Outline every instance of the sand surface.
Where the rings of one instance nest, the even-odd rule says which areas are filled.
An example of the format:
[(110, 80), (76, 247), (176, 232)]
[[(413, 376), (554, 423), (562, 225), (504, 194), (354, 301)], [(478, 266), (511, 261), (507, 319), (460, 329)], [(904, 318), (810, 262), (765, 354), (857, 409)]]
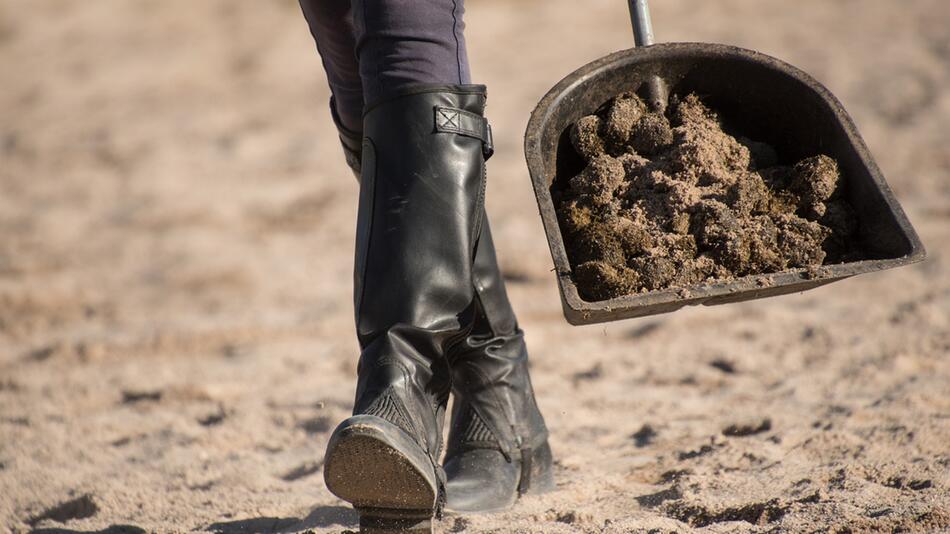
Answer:
[[(93, 532), (337, 532), (354, 528), (356, 515), (323, 488), (321, 462), (328, 432), (351, 409), (356, 357), (350, 286), (357, 188), (344, 163), (326, 111), (327, 88), (309, 36), (294, 1), (239, 0), (0, 0), (0, 440), (0, 531)], [(472, 1), (467, 21), (474, 76), (490, 86), (489, 110), (498, 151), (489, 165), (488, 207), (509, 289), (532, 351), (534, 383), (552, 435), (558, 491), (525, 499), (504, 515), (447, 518), (437, 527), (444, 532), (949, 532), (950, 522), (950, 149), (950, 4), (944, 0), (657, 1), (653, 8), (658, 39), (726, 42), (778, 56), (812, 73), (843, 100), (930, 252), (923, 264), (848, 280), (803, 294), (584, 328), (568, 327), (561, 315), (550, 259), (522, 157), (521, 140), (529, 112), (547, 89), (577, 66), (631, 44), (624, 2), (548, 0)]]

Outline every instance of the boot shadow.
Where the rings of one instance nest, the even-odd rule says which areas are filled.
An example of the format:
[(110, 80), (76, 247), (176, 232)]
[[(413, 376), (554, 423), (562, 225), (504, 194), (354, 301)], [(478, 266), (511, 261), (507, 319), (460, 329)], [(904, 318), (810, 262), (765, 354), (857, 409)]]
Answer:
[[(209, 525), (204, 529), (217, 534), (274, 534), (300, 532), (309, 529), (331, 527), (339, 527), (345, 529), (358, 529), (359, 517), (356, 511), (349, 506), (317, 506), (304, 518), (286, 517), (288, 518), (263, 517), (216, 523)], [(147, 530), (131, 525), (112, 525), (105, 529), (93, 531), (83, 531), (60, 528), (42, 528), (30, 530), (30, 534), (146, 534)]]
[(304, 518), (285, 518), (265, 517), (215, 523), (206, 527), (207, 530), (216, 534), (273, 534), (289, 532), (297, 532), (314, 528), (336, 527), (347, 528), (358, 528), (359, 517), (356, 511), (350, 507), (329, 505), (316, 507)]
[(112, 525), (104, 529), (95, 531), (82, 531), (59, 528), (35, 528), (29, 531), (32, 534), (147, 534), (147, 530), (131, 525)]

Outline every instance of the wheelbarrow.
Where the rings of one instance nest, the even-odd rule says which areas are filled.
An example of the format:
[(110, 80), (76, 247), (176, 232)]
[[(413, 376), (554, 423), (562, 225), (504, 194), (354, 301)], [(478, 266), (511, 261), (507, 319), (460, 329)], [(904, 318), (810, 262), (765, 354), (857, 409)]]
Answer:
[[(593, 61), (565, 77), (544, 96), (531, 115), (525, 134), (525, 155), (553, 261), (566, 320), (575, 325), (612, 321), (675, 311), (687, 305), (718, 305), (804, 291), (860, 274), (898, 267), (921, 261), (925, 256), (925, 249), (842, 105), (825, 87), (804, 72), (784, 62), (758, 52), (720, 44), (686, 43), (654, 44), (647, 0), (628, 0), (636, 46)], [(569, 137), (570, 126), (584, 116), (593, 113), (618, 94), (635, 90), (655, 110), (665, 107), (667, 95), (697, 93), (737, 131), (775, 147), (783, 162), (791, 162), (822, 153), (836, 159), (847, 185), (847, 196), (858, 217), (857, 239), (865, 251), (865, 259), (807, 269), (791, 269), (776, 273), (752, 275), (732, 280), (634, 294), (596, 302), (583, 300), (576, 287), (551, 193), (565, 187), (568, 180), (582, 170), (585, 161), (573, 150)]]

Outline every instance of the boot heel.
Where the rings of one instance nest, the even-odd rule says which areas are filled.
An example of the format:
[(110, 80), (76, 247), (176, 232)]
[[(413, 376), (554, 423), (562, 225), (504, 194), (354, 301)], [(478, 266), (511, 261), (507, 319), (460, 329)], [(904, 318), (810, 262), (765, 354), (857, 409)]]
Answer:
[(356, 415), (342, 422), (331, 436), (325, 456), (324, 477), (327, 488), (336, 496), (351, 503), (359, 510), (381, 510), (386, 511), (369, 515), (384, 517), (431, 517), (438, 507), (441, 484), (425, 451), (403, 430), (384, 419), (370, 415)]
[(546, 440), (541, 446), (532, 451), (530, 471), (530, 482), (524, 492), (526, 494), (540, 494), (552, 491), (556, 488), (553, 473), (553, 456), (549, 445)]
[(431, 511), (426, 510), (395, 510), (373, 509), (358, 509), (359, 515), (360, 533), (367, 534), (433, 534)]

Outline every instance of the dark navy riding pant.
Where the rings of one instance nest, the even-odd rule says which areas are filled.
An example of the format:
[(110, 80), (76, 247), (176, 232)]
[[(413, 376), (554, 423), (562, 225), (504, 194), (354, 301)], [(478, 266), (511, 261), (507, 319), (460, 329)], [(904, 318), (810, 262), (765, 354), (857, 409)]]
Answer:
[(464, 0), (299, 0), (317, 46), (329, 83), (337, 116), (344, 127), (354, 132), (362, 132), (362, 109), (385, 95), (411, 84), (421, 83), (470, 84), (470, 75), (463, 31)]

